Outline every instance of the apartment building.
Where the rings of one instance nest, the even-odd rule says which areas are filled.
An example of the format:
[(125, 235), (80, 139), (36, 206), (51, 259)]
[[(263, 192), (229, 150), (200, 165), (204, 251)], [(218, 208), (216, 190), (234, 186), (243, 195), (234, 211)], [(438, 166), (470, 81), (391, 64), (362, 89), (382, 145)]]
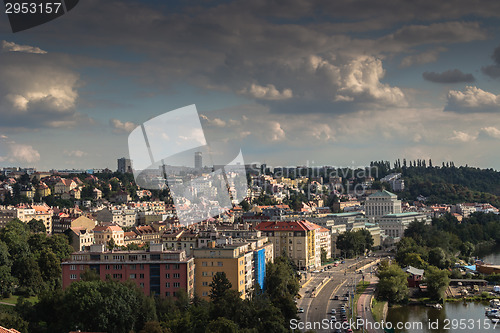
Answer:
[(262, 222), (254, 228), (258, 230), (268, 237), (273, 244), (275, 256), (285, 255), (291, 259), (299, 269), (303, 269), (307, 268), (312, 269), (321, 265), (320, 256), (320, 248), (321, 244), (316, 244), (320, 241), (315, 232), (322, 227), (305, 220), (300, 221), (272, 221)]
[(95, 227), (94, 227), (93, 231), (95, 240), (95, 244), (101, 244), (106, 245), (113, 238), (115, 245), (120, 246), (125, 246), (124, 236), (124, 232), (122, 228), (116, 225), (100, 225)]
[(63, 289), (67, 288), (70, 284), (81, 279), (81, 274), (88, 269), (93, 269), (104, 281), (107, 277), (120, 281), (131, 280), (147, 295), (157, 295), (161, 297), (176, 297), (180, 289), (185, 290), (190, 298), (194, 296), (194, 259), (186, 256), (185, 251), (167, 251), (162, 244), (151, 244), (150, 251), (105, 251), (103, 246), (93, 245), (89, 252), (74, 252), (69, 260), (62, 263), (62, 273)]
[(214, 242), (210, 242), (207, 247), (193, 250), (195, 261), (195, 291), (197, 295), (208, 300), (210, 293), (210, 285), (216, 272), (224, 272), (231, 283), (232, 289), (238, 291), (244, 300), (257, 282), (261, 288), (265, 288), (264, 282), (266, 263), (273, 261), (273, 245), (266, 236), (258, 239), (246, 242), (231, 244), (218, 245)]

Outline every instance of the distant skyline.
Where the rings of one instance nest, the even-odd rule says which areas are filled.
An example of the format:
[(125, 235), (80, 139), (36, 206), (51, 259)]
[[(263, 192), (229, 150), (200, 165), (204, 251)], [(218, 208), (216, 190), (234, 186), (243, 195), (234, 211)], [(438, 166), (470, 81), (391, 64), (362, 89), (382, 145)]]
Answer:
[(116, 158), (128, 157), (127, 136), (135, 127), (160, 114), (196, 103), (207, 141), (213, 146), (213, 163), (224, 160), (241, 148), (246, 163), (259, 162), (274, 166), (308, 165), (365, 166), (374, 160), (432, 159), (435, 165), (445, 162), (500, 170), (500, 3), (492, 1), (423, 1), (415, 2), (359, 0), (329, 2), (294, 0), (282, 5), (264, 0), (246, 1), (192, 1), (188, 2), (85, 0), (61, 18), (32, 29), (12, 34), (5, 14), (0, 19), (0, 166), (33, 166), (40, 170), (106, 168), (116, 170)]

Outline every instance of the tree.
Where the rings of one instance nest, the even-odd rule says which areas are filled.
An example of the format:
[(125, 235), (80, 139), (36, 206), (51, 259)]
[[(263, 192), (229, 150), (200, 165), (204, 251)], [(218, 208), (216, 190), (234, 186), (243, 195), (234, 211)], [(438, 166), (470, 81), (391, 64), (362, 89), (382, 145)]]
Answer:
[(321, 248), (321, 263), (323, 264), (327, 262), (327, 251), (323, 248)]
[(238, 331), (238, 325), (234, 322), (230, 320), (223, 317), (220, 317), (210, 322), (205, 332), (208, 333), (237, 333)]
[(429, 294), (432, 299), (442, 301), (444, 298), (445, 291), (448, 287), (450, 281), (448, 273), (446, 270), (441, 270), (438, 268), (433, 266), (429, 266), (425, 272), (425, 281), (427, 285), (427, 289)]
[(12, 261), (10, 260), (7, 246), (4, 242), (0, 241), (0, 297), (9, 297), (13, 290), (16, 280), (12, 275), (11, 272)]
[(215, 303), (222, 299), (222, 298), (226, 292), (226, 291), (230, 290), (232, 286), (231, 282), (227, 279), (225, 272), (217, 272), (214, 276), (210, 285), (211, 289), (209, 297)]
[(29, 230), (34, 233), (46, 233), (46, 228), (44, 224), (44, 223), (40, 220), (33, 219), (29, 221), (27, 225), (28, 225)]
[(409, 293), (407, 282), (407, 276), (405, 272), (396, 264), (390, 264), (386, 261), (383, 261), (380, 266), (377, 275), (379, 278), (379, 282), (377, 287), (378, 297), (379, 297), (392, 303), (401, 303), (407, 300)]
[(449, 266), (450, 262), (447, 258), (445, 251), (442, 248), (438, 247), (434, 247), (436, 248), (432, 248), (429, 252), (428, 263), (439, 268), (445, 268)]
[(111, 250), (115, 248), (116, 246), (115, 242), (113, 238), (111, 238), (107, 243), (108, 248)]

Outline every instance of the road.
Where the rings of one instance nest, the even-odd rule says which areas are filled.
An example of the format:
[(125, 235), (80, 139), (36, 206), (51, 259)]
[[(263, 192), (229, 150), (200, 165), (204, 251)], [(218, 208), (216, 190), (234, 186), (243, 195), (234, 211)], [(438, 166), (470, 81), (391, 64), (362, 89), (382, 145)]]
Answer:
[[(340, 265), (319, 273), (315, 273), (309, 283), (299, 291), (302, 297), (298, 300), (297, 306), (304, 309), (304, 313), (299, 313), (300, 320), (305, 324), (314, 325), (313, 329), (317, 332), (333, 332), (336, 330), (331, 330), (332, 326), (327, 329), (322, 328), (320, 323), (326, 319), (330, 321), (332, 308), (336, 310), (336, 320), (340, 322), (340, 307), (343, 303), (347, 305), (346, 309), (347, 317), (352, 318), (353, 314), (351, 310), (352, 304), (352, 296), (347, 300), (343, 299), (347, 293), (353, 293), (356, 285), (362, 280), (364, 275), (367, 279), (370, 274), (370, 268), (366, 268), (363, 275), (358, 273), (359, 268), (374, 263), (379, 257), (373, 257), (365, 258), (346, 260), (345, 264)], [(321, 285), (322, 280), (326, 283)], [(315, 298), (311, 296), (315, 294)], [(335, 299), (337, 295), (338, 299)]]

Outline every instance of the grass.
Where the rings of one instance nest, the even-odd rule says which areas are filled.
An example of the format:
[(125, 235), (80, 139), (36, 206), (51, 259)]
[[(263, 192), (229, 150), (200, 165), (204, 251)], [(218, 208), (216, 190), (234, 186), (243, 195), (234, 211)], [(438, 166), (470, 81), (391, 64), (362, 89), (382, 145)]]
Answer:
[(387, 302), (388, 301), (379, 301), (374, 297), (372, 301), (372, 314), (375, 321), (379, 322), (384, 319), (383, 316), (383, 311), (384, 307)]
[[(11, 304), (16, 305), (18, 300), (20, 297), (21, 296), (12, 295), (8, 298), (6, 298), (0, 299), (0, 302), (8, 303)], [(38, 302), (38, 297), (34, 296), (34, 297), (25, 298), (25, 299), (33, 304), (37, 302)]]
[(355, 316), (357, 316), (357, 303), (360, 296), (366, 289), (370, 284), (369, 282), (365, 281), (364, 282), (360, 282), (356, 287), (356, 291), (354, 301), (354, 306)]

